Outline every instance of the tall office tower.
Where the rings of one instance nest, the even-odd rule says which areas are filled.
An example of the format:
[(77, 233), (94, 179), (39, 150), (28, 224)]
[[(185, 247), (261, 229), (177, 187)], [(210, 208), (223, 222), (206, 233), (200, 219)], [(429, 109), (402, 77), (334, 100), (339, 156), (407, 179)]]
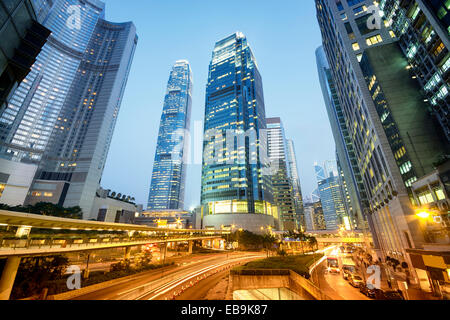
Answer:
[(407, 59), (411, 72), (415, 75), (418, 82), (423, 91), (427, 103), (445, 135), (450, 141), (450, 125), (448, 115), (450, 111), (450, 82), (449, 78), (450, 72), (450, 6), (448, 1), (438, 0), (411, 0), (407, 1), (391, 0), (382, 0), (379, 7), (384, 11), (386, 19), (392, 23), (392, 29), (399, 39), (399, 44), (403, 54)]
[(0, 114), (1, 129), (0, 157), (8, 160), (13, 167), (24, 164), (38, 166), (33, 185), (22, 185), (23, 189), (29, 191), (25, 203), (32, 204), (40, 201), (51, 202), (66, 206), (80, 206), (83, 210), (85, 219), (89, 217), (96, 191), (99, 185), (137, 42), (136, 30), (132, 23), (115, 24), (104, 20), (104, 3), (94, 0), (59, 0), (45, 2), (39, 10), (43, 23), (52, 33), (29, 74), (10, 99), (8, 107)]
[(367, 215), (368, 205), (366, 193), (358, 165), (354, 148), (341, 105), (338, 98), (331, 72), (323, 47), (319, 47), (316, 51), (316, 58), (320, 82), (324, 99), (336, 146), (337, 159), (342, 185), (347, 189), (343, 191), (348, 194), (350, 203), (347, 204), (349, 214), (351, 217), (352, 227), (363, 230), (365, 229), (366, 221), (365, 215)]
[(433, 171), (433, 163), (442, 156), (448, 153), (443, 137), (438, 134), (427, 111), (426, 103), (420, 93), (420, 86), (398, 44), (396, 34), (390, 26), (390, 22), (382, 18), (371, 1), (354, 1), (316, 0), (317, 16), (322, 33), (324, 49), (343, 114), (351, 139), (369, 202), (369, 214), (373, 221), (373, 233), (376, 233), (380, 247), (375, 248), (380, 259), (391, 257), (408, 264), (413, 283), (417, 283), (419, 279), (410, 258), (409, 250), (423, 248), (425, 240), (421, 227), (421, 223), (416, 215), (411, 189), (412, 184), (419, 178)]
[[(38, 55), (41, 51), (50, 33), (48, 29), (38, 23), (36, 13), (30, 0), (12, 1), (2, 1), (0, 3), (0, 39), (3, 39), (0, 43), (0, 115), (8, 107), (10, 99), (16, 89), (29, 73)], [(5, 204), (12, 205), (22, 204), (28, 190), (22, 187), (24, 185), (30, 185), (36, 170), (35, 166), (24, 164), (17, 164), (0, 158), (0, 202)], [(4, 132), (4, 128), (8, 126), (8, 121), (0, 120), (0, 132)]]
[(280, 230), (298, 230), (297, 220), (298, 221), (297, 213), (295, 209), (294, 192), (291, 176), (291, 170), (289, 166), (287, 144), (284, 127), (280, 118), (267, 118), (268, 140), (268, 155), (272, 163), (276, 163), (278, 169), (276, 174), (272, 175), (272, 183), (274, 202), (278, 209), (278, 213), (280, 222)]
[(192, 103), (193, 78), (189, 62), (181, 60), (175, 63), (172, 69), (168, 83), (161, 120), (156, 151), (148, 203), (148, 210), (158, 210), (169, 209), (173, 210), (184, 209), (184, 203), (186, 168), (186, 158), (188, 151), (188, 141), (186, 136), (190, 129), (190, 120)]
[(314, 230), (327, 230), (324, 213), (322, 203), (320, 200), (313, 202), (313, 222)]
[[(67, 23), (73, 20), (69, 5), (77, 5), (81, 3), (77, 0), (67, 1), (43, 1), (33, 0), (39, 22), (52, 32), (28, 75), (9, 98), (6, 108), (0, 110), (0, 163), (1, 173), (8, 177), (5, 192), (0, 201), (12, 205), (19, 205), (23, 204), (27, 195), (43, 153), (56, 124), (56, 120), (64, 102), (71, 84), (75, 76), (87, 43), (93, 30), (92, 23), (79, 23), (80, 30), (76, 24)], [(80, 22), (92, 21), (94, 25), (102, 14), (103, 7), (94, 6), (89, 3), (83, 5), (85, 10), (80, 10)]]
[(28, 74), (50, 33), (50, 31), (40, 24), (38, 22), (35, 10), (30, 0), (12, 1), (0, 1), (0, 14), (2, 18), (0, 22), (0, 38), (4, 40), (0, 45), (0, 111), (6, 107), (7, 100), (10, 94), (23, 80)]
[(306, 224), (304, 212), (303, 198), (300, 181), (296, 153), (294, 143), (292, 139), (287, 139), (287, 157), (288, 161), (289, 175), (291, 179), (291, 183), (293, 188), (295, 210), (297, 217), (297, 222), (298, 228), (303, 227), (304, 231), (306, 228)]
[(315, 229), (314, 220), (314, 209), (313, 204), (308, 202), (304, 204), (304, 212), (305, 224), (304, 231), (313, 231), (317, 229)]
[(342, 192), (342, 188), (340, 179), (335, 170), (330, 170), (330, 172), (323, 177), (319, 176), (321, 172), (325, 172), (323, 168), (315, 164), (315, 169), (318, 174), (317, 178), (322, 180), (318, 180), (318, 188), (322, 205), (323, 213), (327, 230), (338, 230), (342, 225), (349, 230), (350, 222), (346, 209), (344, 196)]
[(210, 65), (206, 96), (201, 200), (205, 226), (237, 225), (241, 228), (260, 232), (260, 227), (266, 227), (273, 224), (276, 212), (272, 207), (273, 201), (270, 172), (270, 161), (267, 155), (267, 147), (266, 120), (262, 81), (255, 58), (245, 36), (238, 32), (216, 43)]

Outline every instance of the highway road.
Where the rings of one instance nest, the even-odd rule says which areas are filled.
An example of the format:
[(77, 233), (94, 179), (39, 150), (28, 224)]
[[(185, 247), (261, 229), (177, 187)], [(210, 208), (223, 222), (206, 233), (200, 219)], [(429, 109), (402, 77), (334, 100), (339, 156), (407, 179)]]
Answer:
[[(327, 260), (323, 260), (325, 261), (321, 264), (312, 272), (312, 276), (311, 280), (326, 294), (333, 300), (372, 300), (360, 292), (358, 288), (353, 287), (349, 282), (343, 279), (342, 272), (338, 274), (328, 274), (326, 266)], [(328, 250), (323, 253), (329, 254), (331, 250)]]
[[(220, 273), (226, 274), (232, 266), (253, 260), (264, 258), (264, 254), (258, 253), (220, 253), (214, 254), (190, 256), (178, 261), (177, 265), (162, 269), (139, 274), (123, 283), (118, 284), (87, 294), (78, 297), (73, 300), (159, 300), (174, 299), (174, 293), (180, 293), (189, 287), (193, 287), (198, 285), (202, 292), (207, 289), (212, 280)], [(207, 283), (201, 281), (208, 279)], [(188, 299), (194, 299), (190, 297)]]
[[(208, 300), (208, 294), (211, 289), (215, 288), (218, 283), (222, 281), (228, 281), (229, 269), (222, 271), (210, 276), (203, 280), (198, 282), (197, 285), (187, 289), (180, 295), (176, 297), (176, 300)], [(223, 295), (225, 296), (226, 292)]]

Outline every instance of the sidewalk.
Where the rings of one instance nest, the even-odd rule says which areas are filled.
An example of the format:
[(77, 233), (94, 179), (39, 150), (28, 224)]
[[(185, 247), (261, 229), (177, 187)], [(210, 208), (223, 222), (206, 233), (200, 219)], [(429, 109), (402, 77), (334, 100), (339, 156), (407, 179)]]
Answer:
[[(381, 269), (381, 289), (384, 291), (393, 290), (395, 291), (400, 289), (398, 282), (402, 282), (407, 283), (406, 275), (390, 270), (391, 275), (393, 275), (393, 280), (390, 288), (388, 281), (388, 274), (387, 267), (383, 264), (378, 264)], [(405, 299), (414, 300), (439, 300), (439, 298), (435, 297), (430, 293), (425, 292), (421, 289), (419, 285), (409, 284), (408, 288), (406, 293), (404, 292)], [(355, 261), (359, 270), (364, 276), (366, 278), (365, 266), (356, 258)], [(369, 265), (368, 260), (363, 260), (367, 265)]]
[[(419, 285), (414, 284), (410, 283), (407, 290), (405, 299), (412, 300), (441, 300), (437, 297), (435, 297), (430, 293), (428, 293), (422, 290)], [(391, 270), (390, 271), (393, 276), (394, 280), (392, 283), (392, 289), (390, 289), (387, 281), (388, 277), (387, 271), (385, 266), (381, 265), (382, 275), (381, 284), (382, 290), (398, 290), (399, 288), (398, 282), (402, 282), (407, 283), (406, 275), (395, 272)]]

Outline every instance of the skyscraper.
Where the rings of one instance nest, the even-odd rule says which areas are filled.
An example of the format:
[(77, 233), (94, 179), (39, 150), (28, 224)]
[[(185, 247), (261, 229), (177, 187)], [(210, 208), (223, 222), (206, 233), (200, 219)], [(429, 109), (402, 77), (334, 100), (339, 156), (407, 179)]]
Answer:
[[(19, 1), (0, 1), (0, 39), (2, 39), (0, 46), (0, 115), (8, 107), (10, 99), (16, 89), (29, 73), (31, 69), (48, 38), (50, 31), (38, 22), (36, 13), (30, 0), (23, 0)], [(5, 204), (12, 205), (22, 204), (23, 202), (36, 170), (36, 166), (25, 164), (16, 164), (0, 158), (0, 202)], [(0, 120), (0, 133), (6, 125), (5, 120)], [(0, 134), (0, 143), (3, 138)]]
[(294, 191), (290, 174), (291, 170), (289, 166), (287, 144), (284, 127), (280, 118), (267, 118), (268, 138), (268, 154), (271, 162), (276, 162), (278, 169), (276, 174), (272, 175), (272, 181), (274, 201), (278, 209), (281, 230), (298, 230), (297, 221), (298, 223), (297, 213), (295, 209)]
[[(326, 171), (320, 166), (315, 164), (315, 169), (318, 174), (317, 176), (318, 182), (318, 188), (320, 196), (326, 228), (328, 230), (336, 230), (343, 226), (349, 226), (349, 221), (348, 214), (346, 210), (345, 201), (340, 180), (339, 177), (333, 169), (327, 174), (320, 176)], [(331, 169), (329, 165), (327, 169)]]
[(330, 122), (336, 146), (337, 161), (339, 169), (339, 174), (342, 169), (341, 181), (343, 186), (345, 186), (349, 196), (348, 211), (352, 219), (352, 225), (358, 229), (364, 229), (366, 224), (364, 215), (367, 214), (368, 206), (366, 193), (360, 172), (357, 165), (357, 161), (353, 145), (351, 141), (350, 132), (347, 126), (341, 105), (339, 101), (329, 65), (322, 46), (316, 50), (316, 57), (319, 77), (325, 104)]
[[(379, 258), (386, 259), (392, 257), (409, 266), (409, 271), (414, 269), (408, 250), (423, 248), (425, 239), (417, 217), (415, 203), (411, 190), (412, 184), (435, 169), (433, 164), (442, 156), (448, 156), (448, 148), (443, 141), (446, 135), (437, 133), (426, 106), (427, 100), (420, 94), (420, 85), (408, 59), (412, 58), (415, 50), (411, 47), (410, 58), (402, 52), (402, 44), (397, 37), (402, 35), (391, 28), (400, 17), (390, 20), (389, 10), (383, 17), (372, 1), (352, 1), (316, 0), (317, 15), (323, 38), (323, 45), (343, 117), (350, 132), (350, 141), (354, 148), (357, 163), (363, 180), (368, 199), (368, 218), (372, 219), (372, 232), (377, 235), (379, 248), (375, 248)], [(434, 36), (435, 44), (430, 43), (429, 52), (435, 52), (435, 59), (441, 59), (444, 48)], [(414, 283), (418, 283), (420, 278), (413, 271), (410, 280)], [(428, 39), (427, 29), (420, 27), (422, 36)], [(407, 12), (413, 16), (420, 11), (416, 8)], [(400, 7), (407, 6), (414, 1), (404, 1)], [(422, 17), (414, 27), (425, 21)]]
[(184, 197), (186, 170), (186, 159), (189, 141), (186, 136), (190, 129), (190, 119), (192, 103), (193, 78), (189, 63), (185, 60), (181, 60), (176, 62), (172, 69), (168, 83), (163, 109), (160, 126), (156, 151), (151, 184), (148, 203), (148, 210), (168, 209), (175, 210), (184, 208)]
[(29, 74), (10, 99), (8, 106), (0, 115), (0, 157), (8, 163), (1, 166), (10, 170), (24, 165), (33, 166), (37, 169), (32, 186), (25, 184), (21, 186), (23, 190), (29, 191), (26, 203), (35, 203), (41, 201), (51, 202), (66, 206), (80, 206), (83, 210), (85, 219), (89, 217), (96, 190), (98, 189), (137, 42), (136, 29), (132, 23), (113, 23), (104, 20), (104, 4), (96, 0), (59, 0), (55, 1), (34, 1), (39, 19), (52, 33)]
[(266, 119), (262, 81), (255, 58), (245, 36), (238, 32), (216, 43), (211, 59), (206, 95), (201, 201), (203, 208), (204, 226), (229, 224), (242, 225), (240, 227), (259, 231), (260, 226), (272, 225), (274, 212), (270, 176), (266, 171), (269, 164), (267, 153)]
[(292, 139), (287, 139), (287, 154), (289, 174), (291, 182), (293, 189), (294, 201), (295, 209), (297, 217), (297, 223), (299, 229), (301, 227), (306, 228), (306, 223), (304, 214), (304, 210), (303, 197), (302, 193), (298, 167), (296, 153), (294, 143)]
[(398, 36), (400, 48), (407, 59), (410, 67), (424, 93), (424, 97), (445, 136), (450, 140), (450, 125), (448, 117), (450, 106), (450, 83), (449, 79), (450, 67), (450, 6), (448, 1), (436, 0), (411, 0), (407, 1), (391, 0), (381, 0), (380, 7), (384, 13), (387, 21), (391, 21), (393, 32)]
[(0, 1), (0, 15), (2, 18), (0, 22), (0, 38), (6, 40), (1, 42), (0, 47), (0, 110), (5, 108), (5, 104), (9, 95), (28, 74), (38, 55), (46, 41), (50, 33), (50, 31), (38, 23), (36, 13), (32, 4), (31, 0), (23, 0), (19, 1), (11, 2)]

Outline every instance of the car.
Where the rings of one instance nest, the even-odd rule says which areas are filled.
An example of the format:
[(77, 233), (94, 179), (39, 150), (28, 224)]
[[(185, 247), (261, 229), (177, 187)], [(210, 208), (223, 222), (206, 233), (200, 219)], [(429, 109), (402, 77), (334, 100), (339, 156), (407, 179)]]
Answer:
[(376, 292), (375, 299), (380, 300), (405, 300), (403, 294), (400, 290), (396, 291), (392, 290), (385, 290), (387, 291), (380, 290), (376, 290)]
[(343, 278), (346, 280), (350, 280), (351, 275), (355, 274), (356, 271), (354, 266), (343, 266), (342, 271)]
[(343, 269), (342, 272), (343, 277), (345, 280), (349, 280), (352, 274), (352, 272), (351, 271), (347, 269)]
[(353, 287), (357, 288), (361, 287), (359, 286), (364, 283), (364, 280), (358, 275), (352, 274), (349, 278), (349, 282)]
[(366, 296), (370, 298), (376, 298), (376, 291), (377, 289), (372, 286), (369, 287), (367, 284), (362, 283), (360, 286), (360, 292)]

